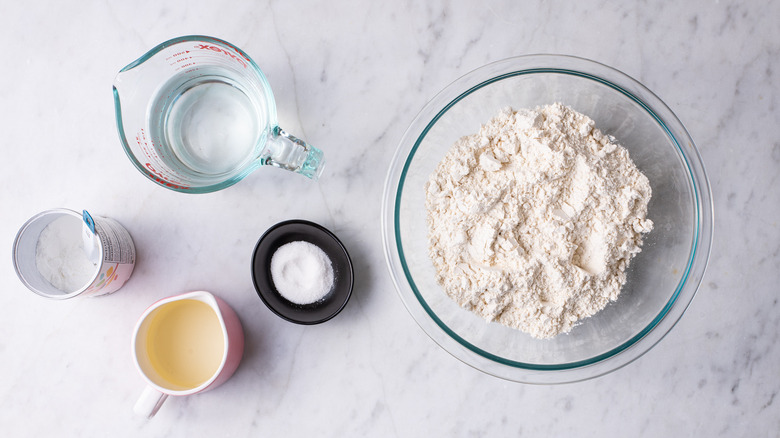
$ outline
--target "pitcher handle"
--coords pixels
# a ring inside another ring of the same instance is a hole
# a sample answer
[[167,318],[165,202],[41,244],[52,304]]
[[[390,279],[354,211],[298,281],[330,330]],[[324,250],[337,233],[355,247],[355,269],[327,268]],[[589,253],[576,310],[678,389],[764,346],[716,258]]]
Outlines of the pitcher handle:
[[322,151],[310,145],[285,131],[281,127],[277,126],[272,131],[272,135],[268,142],[266,148],[261,155],[261,163],[289,170],[301,174],[314,180],[318,179],[322,172],[324,161],[324,156]]
[[153,417],[158,411],[168,396],[168,394],[160,392],[150,386],[146,386],[144,390],[134,406],[133,410],[136,414],[144,416],[149,419]]

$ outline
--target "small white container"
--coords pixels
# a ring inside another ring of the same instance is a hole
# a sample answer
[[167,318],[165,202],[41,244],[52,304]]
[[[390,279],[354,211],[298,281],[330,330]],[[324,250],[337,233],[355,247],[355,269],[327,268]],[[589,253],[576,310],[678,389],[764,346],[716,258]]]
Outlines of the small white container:
[[41,296],[54,299],[65,299],[84,296],[97,296],[109,294],[120,289],[130,277],[134,268],[136,253],[134,244],[130,235],[125,228],[113,219],[95,216],[92,217],[97,238],[99,259],[95,273],[87,283],[77,290],[71,292],[58,289],[42,276],[36,264],[36,249],[41,232],[53,221],[64,216],[71,216],[81,221],[82,215],[74,211],[66,209],[53,209],[39,213],[28,220],[20,229],[14,241],[12,258],[17,275],[27,288]]

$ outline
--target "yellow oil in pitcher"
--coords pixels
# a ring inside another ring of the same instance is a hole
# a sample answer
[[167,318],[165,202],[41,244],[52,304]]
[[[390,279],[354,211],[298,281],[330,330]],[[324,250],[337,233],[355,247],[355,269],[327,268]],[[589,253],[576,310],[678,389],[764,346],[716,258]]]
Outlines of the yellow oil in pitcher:
[[173,387],[184,389],[196,388],[211,378],[218,371],[224,355],[225,343],[222,327],[214,309],[204,302],[192,299],[185,299],[166,304],[158,309],[149,327],[146,345],[148,358],[156,373]]

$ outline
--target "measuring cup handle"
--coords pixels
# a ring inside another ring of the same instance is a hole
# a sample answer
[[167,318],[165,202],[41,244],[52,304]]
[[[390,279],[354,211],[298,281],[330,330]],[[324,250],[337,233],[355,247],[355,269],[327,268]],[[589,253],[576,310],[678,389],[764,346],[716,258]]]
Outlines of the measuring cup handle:
[[160,392],[148,385],[144,390],[134,406],[133,410],[136,414],[144,416],[147,418],[152,418],[158,411],[169,395],[161,392]]
[[265,150],[261,156],[261,160],[262,164],[270,165],[292,171],[301,174],[314,180],[318,179],[322,172],[324,161],[324,157],[322,151],[291,135],[278,126],[272,130],[272,135]]

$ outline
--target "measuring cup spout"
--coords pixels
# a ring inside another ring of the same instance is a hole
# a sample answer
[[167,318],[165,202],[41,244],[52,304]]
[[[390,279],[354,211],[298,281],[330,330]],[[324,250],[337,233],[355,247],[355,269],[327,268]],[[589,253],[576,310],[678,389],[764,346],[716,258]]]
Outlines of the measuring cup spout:
[[144,86],[150,86],[142,81],[141,61],[137,60],[124,68],[116,75],[112,85],[117,130],[124,150],[137,167],[141,166],[134,151],[134,139],[139,133],[138,126],[144,126],[145,120],[145,113],[139,108],[144,108],[147,104],[144,94]]
[[262,164],[281,168],[301,174],[314,180],[317,180],[321,174],[324,164],[324,156],[322,151],[291,135],[276,125],[272,132],[272,136],[267,145],[260,158]]

